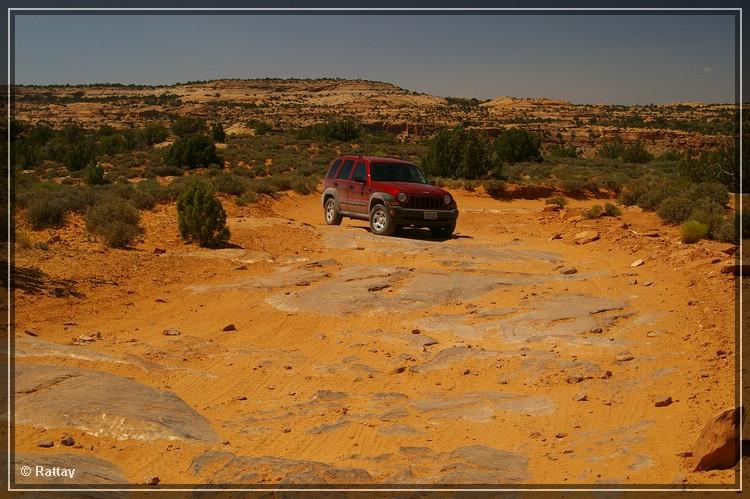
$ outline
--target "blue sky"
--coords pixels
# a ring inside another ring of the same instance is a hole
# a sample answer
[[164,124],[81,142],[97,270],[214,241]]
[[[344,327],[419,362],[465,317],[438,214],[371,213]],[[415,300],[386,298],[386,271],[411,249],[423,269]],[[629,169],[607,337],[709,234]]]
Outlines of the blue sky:
[[309,78],[330,76],[387,81],[412,90],[447,96],[487,98],[501,95],[560,98],[579,103],[664,103],[680,101],[734,102],[735,46],[734,17],[727,15],[291,15],[20,15],[15,16],[15,83],[25,84],[116,82],[123,83],[168,84],[184,81],[221,78],[292,77]]

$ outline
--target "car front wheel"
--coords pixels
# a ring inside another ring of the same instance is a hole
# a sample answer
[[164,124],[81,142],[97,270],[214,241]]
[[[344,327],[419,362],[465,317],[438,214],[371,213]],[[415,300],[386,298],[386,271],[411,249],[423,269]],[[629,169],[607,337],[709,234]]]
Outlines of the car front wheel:
[[369,218],[371,230],[374,234],[388,236],[393,235],[396,229],[396,225],[394,224],[386,207],[380,204],[377,204],[371,209]]
[[455,229],[456,223],[452,221],[452,223],[444,225],[430,227],[430,231],[433,236],[437,238],[442,238],[446,239],[451,237]]
[[331,225],[340,225],[342,221],[342,216],[336,208],[336,204],[334,198],[330,198],[326,201],[324,209],[324,213],[326,224]]

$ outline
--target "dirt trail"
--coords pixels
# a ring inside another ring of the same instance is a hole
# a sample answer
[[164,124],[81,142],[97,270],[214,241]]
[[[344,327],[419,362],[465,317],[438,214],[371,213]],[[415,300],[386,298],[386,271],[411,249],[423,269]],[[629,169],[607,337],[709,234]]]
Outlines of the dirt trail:
[[[678,230],[662,226],[653,215],[629,208],[617,219],[582,220],[570,217],[593,202],[573,202],[566,213],[542,212],[543,201],[500,202],[474,193],[457,193],[461,213],[455,239],[440,242],[417,230],[392,238],[373,237],[362,222],[345,221],[341,227],[324,227],[318,196],[288,196],[260,206],[241,209],[226,201],[234,249],[206,250],[182,244],[176,235],[174,207],[161,207],[145,217],[146,240],[132,251],[105,250],[85,238],[80,223],[62,232],[49,251],[18,250],[17,267],[39,269],[33,285],[17,294],[16,359],[24,376],[18,410],[24,416],[16,427],[16,450],[31,461],[34,454],[95,457],[116,467],[107,472],[137,484],[157,475],[163,483],[463,483],[632,484],[733,483],[733,470],[695,474],[681,452],[690,451],[705,419],[734,403],[734,279],[720,273],[726,245],[704,242],[688,247],[679,244]],[[102,371],[126,379],[134,392],[116,402],[72,383],[106,383],[112,377],[89,371]],[[38,440],[58,440],[67,431],[81,447],[37,448]],[[55,416],[55,401],[92,412],[88,417]],[[139,417],[123,406],[142,403],[171,414]],[[601,238],[584,246],[573,243],[576,232],[596,230]],[[34,421],[33,400],[45,400],[44,420]],[[674,402],[658,408],[654,402],[669,396]],[[76,294],[55,292],[62,282]],[[91,341],[71,340],[100,331]],[[99,421],[93,417],[98,409],[108,414]],[[181,334],[164,335],[172,327]]]

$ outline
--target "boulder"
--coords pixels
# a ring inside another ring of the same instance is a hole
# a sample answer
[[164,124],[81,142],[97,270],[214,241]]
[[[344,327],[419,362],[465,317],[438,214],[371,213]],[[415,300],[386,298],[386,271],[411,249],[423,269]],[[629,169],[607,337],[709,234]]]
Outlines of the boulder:
[[90,434],[112,437],[118,439],[152,440],[157,439],[203,441],[216,442],[217,436],[206,419],[195,411],[173,392],[157,390],[136,381],[101,371],[73,367],[30,364],[17,364],[15,374],[15,422],[46,428],[63,428],[76,427]]
[[583,231],[578,233],[574,237],[574,242],[579,245],[586,244],[595,241],[599,239],[599,234],[595,231]]
[[716,414],[707,422],[698,438],[693,452],[695,471],[703,471],[719,469],[726,469],[734,467],[740,458],[739,428],[743,414],[738,406]]

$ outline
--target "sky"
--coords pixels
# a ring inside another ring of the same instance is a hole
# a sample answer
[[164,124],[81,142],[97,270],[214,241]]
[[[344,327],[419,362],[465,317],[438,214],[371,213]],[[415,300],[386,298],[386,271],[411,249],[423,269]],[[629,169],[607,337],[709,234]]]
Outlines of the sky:
[[735,27],[732,15],[263,15],[255,14],[239,15],[15,15],[15,84],[103,83],[172,84],[178,82],[224,78],[296,77],[301,78],[334,77],[385,81],[410,90],[445,96],[488,98],[506,95],[517,97],[546,97],[583,103],[639,104],[695,101],[728,103],[735,101]]

